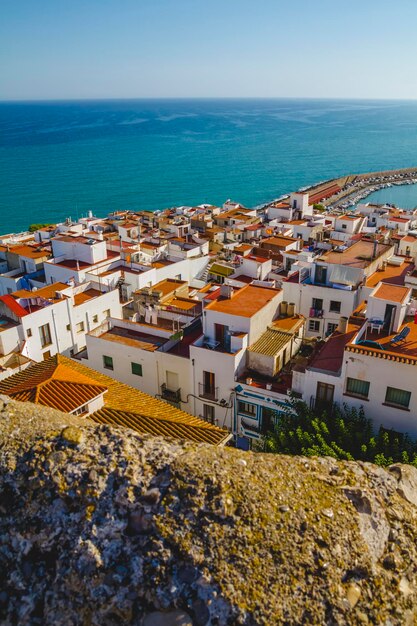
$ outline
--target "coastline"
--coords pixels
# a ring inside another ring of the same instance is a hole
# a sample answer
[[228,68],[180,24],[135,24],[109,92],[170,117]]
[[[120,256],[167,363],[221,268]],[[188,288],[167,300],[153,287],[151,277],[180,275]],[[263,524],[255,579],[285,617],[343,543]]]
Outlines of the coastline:
[[[336,178],[326,180],[307,187],[298,188],[298,192],[307,192],[317,198],[315,202],[321,204],[329,211],[343,213],[354,210],[357,203],[377,191],[394,186],[403,186],[417,184],[417,166],[407,168],[357,174],[351,174]],[[271,202],[261,206],[264,208],[289,197],[289,193],[283,195]]]

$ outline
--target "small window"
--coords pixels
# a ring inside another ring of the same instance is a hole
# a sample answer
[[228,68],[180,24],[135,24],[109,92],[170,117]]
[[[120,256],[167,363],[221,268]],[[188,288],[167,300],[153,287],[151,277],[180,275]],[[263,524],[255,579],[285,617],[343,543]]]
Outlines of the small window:
[[241,413],[248,415],[252,417],[256,417],[257,406],[254,404],[249,403],[241,401],[239,401],[238,404],[238,412]]
[[71,324],[67,324],[66,326],[66,330],[69,331],[71,330]]
[[76,409],[76,410],[72,412],[72,415],[82,415],[88,413],[88,404],[86,404],[82,406]]
[[113,358],[109,356],[103,355],[103,364],[105,369],[113,370]]
[[105,318],[106,318],[110,317],[111,311],[110,313],[110,309],[106,309],[108,310],[103,311],[103,314]]
[[409,406],[411,396],[411,392],[390,387],[387,387],[386,395],[385,399],[385,403],[389,404],[395,407],[408,408]]
[[132,374],[140,376],[142,376],[142,365],[134,362],[132,362],[131,365]]
[[347,227],[347,225],[346,224],[342,224],[342,229],[346,229]]
[[348,377],[346,387],[346,393],[352,395],[362,398],[368,398],[370,385],[369,381],[365,381]]
[[27,330],[27,337],[32,337],[32,331],[29,327]]
[[330,304],[330,312],[333,312],[340,313],[341,309],[341,302],[339,301],[332,301],[331,299]]
[[215,415],[215,408],[213,405],[203,404],[203,419],[213,424],[214,423]]
[[319,332],[320,330],[320,321],[316,320],[309,320],[309,324],[308,327],[309,331],[314,332]]
[[51,344],[51,342],[52,344],[49,324],[48,323],[38,328],[40,329],[39,330],[40,338],[42,348],[47,346]]
[[98,321],[98,316],[97,314],[93,316],[92,319],[93,323],[97,323]]
[[323,300],[319,298],[313,298],[312,301],[312,308],[316,310],[322,310],[323,308]]
[[76,324],[76,332],[78,333],[83,332],[85,327],[84,326],[84,322],[80,322]]

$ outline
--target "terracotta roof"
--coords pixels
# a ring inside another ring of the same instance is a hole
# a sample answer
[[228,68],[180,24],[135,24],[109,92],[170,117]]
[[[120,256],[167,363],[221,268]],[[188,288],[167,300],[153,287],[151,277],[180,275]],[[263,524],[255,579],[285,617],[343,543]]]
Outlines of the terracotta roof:
[[343,363],[344,351],[347,344],[351,342],[356,335],[363,324],[366,323],[365,320],[355,320],[349,322],[346,334],[335,331],[324,344],[320,350],[315,354],[308,367],[308,369],[328,371],[334,373],[338,373]]
[[69,288],[69,285],[59,282],[45,286],[35,291],[31,291],[23,289],[17,291],[12,293],[12,297],[16,298],[33,299],[40,297],[46,299],[56,299],[56,292],[58,292]]
[[[215,430],[207,429],[199,425],[195,425],[160,417],[151,417],[105,407],[92,415],[91,419],[98,423],[117,425],[130,428],[141,433],[148,433],[156,436],[171,437],[181,439],[186,439],[197,442],[205,441],[203,442],[219,445],[219,433],[220,429]],[[223,438],[227,433],[223,430]],[[201,420],[204,425],[206,423]]]
[[48,360],[39,367],[33,366],[0,382],[0,392],[5,393],[17,401],[28,401],[47,406],[66,412],[71,412],[89,402],[98,396],[106,392],[106,387],[98,384],[92,379],[80,373],[75,372],[63,364]]
[[96,289],[91,288],[79,293],[78,293],[74,295],[74,305],[77,306],[84,303],[89,300],[98,296],[102,295],[102,292]]
[[367,278],[366,285],[368,287],[375,287],[378,283],[382,281],[385,283],[403,285],[406,275],[415,269],[413,262],[405,261],[399,266],[387,264],[385,269],[380,269],[373,273]]
[[[61,355],[56,355],[45,361],[32,365],[23,371],[0,382],[0,392],[10,395],[8,390],[18,384],[35,386],[52,375],[54,379],[81,385],[86,384],[92,384],[107,391],[104,396],[104,408],[95,413],[87,418],[98,422],[129,427],[139,431],[169,437],[179,437],[195,441],[211,443],[218,445],[224,444],[231,436],[227,431],[202,420],[174,407],[166,402],[162,401],[85,366],[80,362]],[[62,402],[67,401],[58,394],[57,399]],[[61,407],[54,407],[63,410],[68,410]]]
[[250,284],[243,287],[233,294],[231,298],[224,298],[220,297],[206,306],[206,310],[210,310],[243,317],[251,317],[257,313],[273,299],[279,294],[281,290],[258,286]]
[[20,318],[25,316],[30,313],[24,309],[11,295],[7,294],[7,295],[0,296],[0,301],[2,301],[16,316]]
[[382,283],[380,285],[372,295],[372,296],[380,299],[389,301],[394,302],[402,303],[409,294],[411,289],[405,286]]

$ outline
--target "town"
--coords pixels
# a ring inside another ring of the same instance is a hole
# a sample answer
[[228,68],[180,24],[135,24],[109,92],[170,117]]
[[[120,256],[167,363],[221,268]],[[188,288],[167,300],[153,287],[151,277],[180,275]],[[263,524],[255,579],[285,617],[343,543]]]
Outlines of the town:
[[[159,211],[118,211],[101,218],[93,215],[52,225],[36,225],[27,232],[0,236],[0,392],[15,399],[40,403],[105,424],[125,426],[141,432],[250,449],[272,426],[293,396],[303,399],[311,408],[330,411],[335,404],[362,407],[375,425],[417,437],[417,393],[415,389],[417,358],[417,210],[407,211],[388,205],[335,206],[337,198],[345,198],[343,187],[332,182],[286,196],[255,210],[229,200],[222,205],[181,206]],[[352,193],[352,182],[346,179],[345,189]]]

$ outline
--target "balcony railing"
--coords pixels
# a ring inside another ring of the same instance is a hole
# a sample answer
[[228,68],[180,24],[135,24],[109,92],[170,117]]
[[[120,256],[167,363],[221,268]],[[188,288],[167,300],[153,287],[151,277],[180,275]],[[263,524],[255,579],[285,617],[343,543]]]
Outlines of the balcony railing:
[[177,404],[181,402],[181,390],[180,388],[176,390],[169,389],[165,383],[164,382],[161,386],[161,397],[166,401],[171,402]]
[[208,386],[203,383],[199,383],[199,397],[204,398],[208,400],[217,401],[218,399],[218,387],[214,387]]

